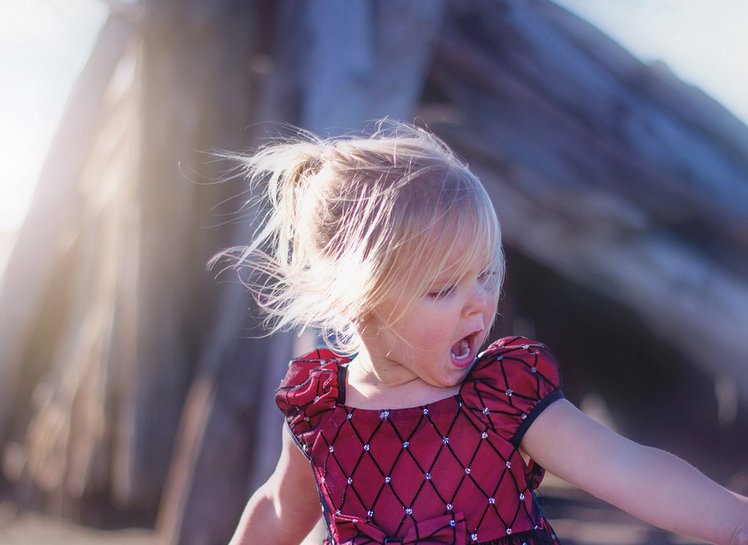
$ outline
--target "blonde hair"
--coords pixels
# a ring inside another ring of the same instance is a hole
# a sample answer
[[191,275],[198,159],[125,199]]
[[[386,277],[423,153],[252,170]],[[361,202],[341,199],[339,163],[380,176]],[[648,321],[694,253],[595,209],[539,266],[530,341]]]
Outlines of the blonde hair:
[[[293,140],[271,143],[251,156],[236,156],[252,186],[262,186],[268,205],[262,226],[247,246],[231,248],[213,258],[211,265],[223,258],[231,258],[231,267],[255,271],[248,283],[267,316],[266,324],[271,332],[295,327],[320,329],[331,348],[350,354],[358,349],[355,322],[390,297],[397,296],[399,313],[389,318],[393,324],[415,300],[433,289],[436,277],[447,271],[454,282],[476,269],[493,271],[497,291],[502,282],[504,269],[500,230],[493,206],[482,184],[439,138],[426,131],[405,123],[380,122],[369,135],[322,139],[300,129]],[[454,267],[455,252],[461,256]]]

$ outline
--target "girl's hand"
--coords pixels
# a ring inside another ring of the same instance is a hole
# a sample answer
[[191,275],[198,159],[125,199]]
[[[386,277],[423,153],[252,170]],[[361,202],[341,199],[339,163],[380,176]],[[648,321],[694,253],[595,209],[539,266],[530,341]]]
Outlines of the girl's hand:
[[521,448],[542,467],[569,482],[647,522],[665,529],[721,545],[748,545],[748,498],[732,493],[712,481],[693,467],[676,457],[660,450],[639,445],[615,433],[587,417],[566,400],[558,400],[544,410],[533,423],[522,440]]

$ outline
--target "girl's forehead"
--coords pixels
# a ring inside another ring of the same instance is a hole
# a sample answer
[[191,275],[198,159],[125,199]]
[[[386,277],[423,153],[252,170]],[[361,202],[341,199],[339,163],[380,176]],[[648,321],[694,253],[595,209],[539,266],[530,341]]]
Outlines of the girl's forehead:
[[445,240],[432,240],[434,255],[429,267],[425,262],[421,270],[436,281],[446,281],[453,280],[468,273],[479,272],[491,261],[491,257],[485,251],[481,251],[484,244],[472,237],[468,233],[464,232]]
[[399,246],[395,268],[408,286],[407,290],[413,293],[421,293],[439,283],[456,282],[469,275],[478,274],[488,267],[492,267],[500,258],[500,234],[494,210],[486,195],[478,191],[465,191],[458,199],[427,207],[425,202],[419,202],[413,213],[406,216],[402,242]]
[[452,251],[444,263],[442,267],[431,272],[436,282],[446,282],[455,280],[468,273],[479,273],[485,266],[484,259],[479,263],[474,259],[469,262],[464,252]]

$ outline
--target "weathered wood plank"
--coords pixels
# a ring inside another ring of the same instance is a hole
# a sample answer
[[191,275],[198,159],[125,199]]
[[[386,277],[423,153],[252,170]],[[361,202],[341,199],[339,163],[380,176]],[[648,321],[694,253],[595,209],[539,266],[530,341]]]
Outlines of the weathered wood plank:
[[18,380],[24,363],[23,355],[40,315],[44,313],[44,296],[55,275],[60,273],[57,267],[78,231],[77,221],[81,199],[81,189],[78,182],[105,113],[101,108],[103,97],[132,32],[131,26],[122,18],[110,16],[101,30],[97,43],[70,95],[57,132],[54,137],[38,180],[29,211],[3,273],[0,288],[0,342],[2,349],[0,364],[0,444],[9,425],[9,414],[19,391]]
[[444,118],[444,109],[426,107],[420,115],[449,140],[480,171],[501,216],[508,243],[569,278],[615,297],[712,374],[727,373],[739,382],[744,397],[748,397],[748,343],[740,331],[748,331],[748,260],[748,161],[748,130],[712,101],[657,68],[644,66],[608,39],[547,1],[528,6],[509,0],[501,11],[489,11],[484,3],[451,3],[447,26],[439,40],[432,81],[448,99],[455,119]]

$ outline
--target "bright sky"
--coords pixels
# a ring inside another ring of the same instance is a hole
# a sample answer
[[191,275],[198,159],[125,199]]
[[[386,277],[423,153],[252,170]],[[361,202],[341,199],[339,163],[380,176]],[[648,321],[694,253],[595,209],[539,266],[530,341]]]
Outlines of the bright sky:
[[742,120],[748,124],[748,33],[745,28],[748,21],[748,1],[740,0],[552,0],[589,21],[644,61],[662,60],[683,80],[696,85],[723,104]]
[[[30,201],[32,189],[71,85],[83,64],[107,11],[104,0],[0,0],[0,156],[0,233],[17,229]],[[742,118],[748,121],[748,62],[748,33],[744,30],[748,15],[748,2],[740,0],[554,0],[589,20],[644,60],[662,59],[682,78],[701,87]]]

